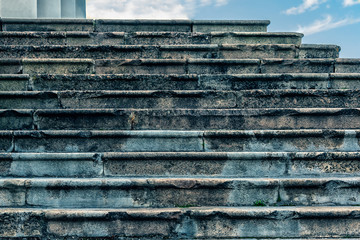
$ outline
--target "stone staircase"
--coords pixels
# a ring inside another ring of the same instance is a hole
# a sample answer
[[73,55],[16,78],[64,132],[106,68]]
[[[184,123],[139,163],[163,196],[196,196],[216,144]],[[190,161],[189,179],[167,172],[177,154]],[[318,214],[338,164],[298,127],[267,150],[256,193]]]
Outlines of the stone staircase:
[[338,59],[340,47],[332,45],[301,45],[302,33],[266,33],[269,21],[206,21],[30,20],[1,19],[0,39],[0,239],[275,239],[360,239],[360,59]]

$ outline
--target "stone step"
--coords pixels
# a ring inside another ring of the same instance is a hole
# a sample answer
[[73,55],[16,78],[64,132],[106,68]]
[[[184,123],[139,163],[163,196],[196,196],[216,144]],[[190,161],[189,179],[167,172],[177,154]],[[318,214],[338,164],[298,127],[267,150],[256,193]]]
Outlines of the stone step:
[[88,59],[4,59],[0,61],[0,74],[18,74],[20,73],[33,75],[36,74],[130,74],[231,74],[286,73],[360,73],[360,59],[262,59],[183,59],[125,59],[121,60],[115,59],[96,60]]
[[140,58],[144,59],[148,58],[153,59],[178,59],[199,58],[222,59],[276,58],[339,58],[339,52],[338,47],[334,45],[316,46],[310,47],[285,44],[270,44],[266,45],[258,44],[239,45],[229,44],[198,44],[194,45],[124,45],[116,46],[102,45],[80,46],[69,46],[65,45],[51,46],[20,46],[16,45],[0,46],[0,58],[4,58],[8,59],[15,58],[80,58],[103,59],[136,59]]
[[129,109],[177,109],[181,108],[190,109],[239,109],[282,108],[360,108],[360,90],[346,90],[338,89],[334,90],[290,89],[284,90],[241,90],[237,91],[207,90],[180,90],[170,91],[166,90],[158,91],[150,90],[152,91],[113,91],[109,90],[95,91],[0,91],[0,109],[87,109],[91,108],[100,109],[111,109],[116,108]]
[[206,89],[213,90],[236,90],[271,89],[360,89],[360,74],[341,73],[323,74],[317,74],[295,73],[293,74],[250,74],[228,75],[204,75],[192,74],[188,75],[174,74],[167,75],[151,74],[142,75],[122,74],[112,74],[91,75],[87,74],[81,75],[77,74],[73,75],[53,75],[45,74],[34,75],[29,82],[24,80],[29,77],[29,75],[0,75],[0,91],[15,91],[32,90],[36,91],[73,90],[202,90]]
[[[109,32],[105,33],[77,31],[73,32],[0,32],[0,45],[24,45],[37,46],[66,45],[73,46],[96,45],[109,45],[113,46],[124,45],[173,45],[196,44],[289,44],[300,45],[303,35],[299,33],[279,32],[228,32],[223,32],[201,33],[161,32],[135,32],[131,33],[119,32]],[[320,53],[325,50],[318,49]],[[310,50],[309,55],[312,55]],[[302,49],[306,52],[306,49]],[[301,54],[305,56],[307,54]]]
[[13,153],[0,153],[0,176],[5,177],[92,177],[98,178],[103,177],[206,177],[230,177],[234,178],[255,177],[325,177],[360,176],[360,152],[354,152],[101,152],[79,153]]
[[260,130],[273,129],[284,130],[291,129],[358,129],[360,125],[360,109],[342,108],[286,108],[282,109],[174,109],[36,109],[6,109],[0,110],[0,129],[7,130],[42,130],[55,129],[102,130],[190,130],[194,129],[203,130],[232,130],[252,130],[256,129]]
[[1,19],[2,31],[74,31],[103,32],[136,32],[140,31],[149,32],[157,32],[161,31],[172,32],[217,32],[221,31],[244,32],[266,32],[270,21],[266,20],[195,20],[196,21],[188,20],[108,20],[76,19],[8,19]]
[[196,131],[135,131],[115,130],[111,131],[99,130],[85,130],[81,131],[77,130],[45,130],[0,131],[0,151],[4,153],[17,152],[23,153],[30,152],[40,153],[47,152],[51,153],[64,152],[74,153],[81,152],[200,152],[309,152],[313,151],[318,152],[342,152],[346,151],[350,152],[359,151],[359,130],[339,130],[313,129],[311,130],[248,130]]
[[163,178],[152,178],[141,177],[137,178],[84,178],[80,179],[72,178],[0,178],[0,195],[5,200],[0,202],[0,207],[22,207],[27,208],[35,206],[41,208],[134,208],[142,207],[163,208],[186,206],[208,207],[213,206],[253,206],[258,204],[272,206],[314,206],[318,205],[337,206],[358,206],[360,202],[359,194],[360,182],[359,177],[295,178],[173,178],[169,177]]
[[30,85],[29,87],[30,81],[30,76],[25,74],[0,74],[0,91],[25,91],[30,89]]
[[2,209],[0,216],[3,220],[0,224],[0,229],[7,229],[0,232],[0,237],[46,237],[50,239],[56,237],[91,238],[110,237],[114,236],[127,239],[136,238],[157,239],[161,238],[174,239],[211,239],[278,238],[303,239],[318,238],[329,238],[344,239],[353,238],[358,239],[360,235],[359,228],[359,220],[360,208],[341,206],[321,207],[310,207],[222,207],[154,209],[145,208],[135,209],[72,209],[6,208]]

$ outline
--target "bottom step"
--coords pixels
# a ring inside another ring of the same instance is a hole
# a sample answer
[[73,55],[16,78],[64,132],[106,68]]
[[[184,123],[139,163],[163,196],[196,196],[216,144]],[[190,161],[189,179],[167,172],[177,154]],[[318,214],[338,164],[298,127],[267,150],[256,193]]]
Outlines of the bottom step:
[[70,210],[60,209],[10,209],[6,208],[0,209],[0,238],[40,237],[48,239],[82,239],[103,237],[117,239],[129,239],[133,238],[150,239],[224,239],[255,238],[360,238],[360,207],[249,207],[247,208],[182,208],[160,209],[77,209]]

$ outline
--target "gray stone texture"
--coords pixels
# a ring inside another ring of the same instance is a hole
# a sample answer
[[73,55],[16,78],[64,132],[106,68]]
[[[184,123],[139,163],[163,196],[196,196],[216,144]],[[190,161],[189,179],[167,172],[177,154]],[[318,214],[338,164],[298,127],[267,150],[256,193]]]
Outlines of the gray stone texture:
[[109,239],[127,240],[144,239],[224,239],[287,239],[312,240],[359,239],[360,143],[360,66],[359,59],[339,59],[340,47],[333,45],[301,44],[302,33],[266,33],[269,21],[118,20],[73,19],[85,16],[78,7],[86,1],[58,0],[61,10],[59,17],[72,19],[1,19],[0,39],[0,239],[40,239],[62,240]]

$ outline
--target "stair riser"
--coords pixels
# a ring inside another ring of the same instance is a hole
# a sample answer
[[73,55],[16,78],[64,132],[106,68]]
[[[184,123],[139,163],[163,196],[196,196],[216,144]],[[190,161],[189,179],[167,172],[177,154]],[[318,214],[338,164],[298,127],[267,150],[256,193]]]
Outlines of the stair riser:
[[164,214],[157,211],[143,214],[124,210],[116,212],[87,211],[86,213],[76,213],[70,214],[62,213],[60,209],[46,212],[38,211],[7,211],[3,213],[6,217],[1,224],[1,229],[7,229],[0,233],[2,237],[22,236],[27,237],[46,237],[50,239],[64,239],[68,237],[108,237],[112,236],[154,239],[165,238],[171,239],[190,238],[216,239],[237,238],[314,238],[346,238],[350,237],[355,238],[360,237],[358,217],[352,215],[352,209],[337,213],[325,212],[314,213],[307,215],[292,208],[282,211],[253,209],[244,215],[245,210],[239,210],[243,213],[232,212],[228,209],[225,213],[213,211],[218,209],[208,210],[165,210]]
[[29,75],[40,74],[112,74],[245,74],[268,73],[331,73],[335,72],[340,73],[360,73],[360,64],[335,63],[330,60],[325,61],[303,60],[291,60],[291,63],[275,61],[245,60],[216,60],[210,61],[197,59],[183,60],[96,60],[96,63],[90,59],[77,60],[75,61],[70,59],[66,60],[56,59],[51,60],[23,60],[22,62],[15,60],[4,61],[6,63],[0,66],[0,74],[17,74],[21,72]]
[[163,208],[182,206],[252,206],[255,202],[260,201],[268,205],[285,205],[308,206],[328,204],[330,202],[335,205],[358,205],[360,201],[358,194],[360,183],[355,181],[337,179],[311,179],[255,180],[247,179],[241,180],[203,179],[199,180],[193,179],[158,179],[128,180],[90,180],[85,179],[75,180],[26,180],[18,179],[0,181],[0,195],[5,201],[1,203],[0,207],[28,207],[35,206],[45,208],[119,208],[150,207]]
[[230,32],[267,32],[267,26],[271,23],[268,21],[201,21],[179,20],[99,20],[85,19],[78,20],[73,19],[69,20],[65,19],[38,19],[34,20],[12,19],[4,19],[2,22],[2,30],[5,31],[57,31],[77,31],[100,32],[136,32],[140,31],[149,32],[215,32],[221,31]]
[[218,93],[215,92],[209,93],[180,94],[176,96],[163,96],[165,97],[156,96],[156,93],[152,94],[140,94],[136,95],[131,93],[120,96],[109,97],[96,94],[91,94],[87,96],[80,93],[78,96],[65,94],[63,96],[56,94],[49,94],[49,96],[30,96],[26,97],[18,96],[0,95],[0,109],[7,109],[11,108],[16,109],[46,109],[77,108],[130,108],[196,108],[235,108],[237,103],[237,97],[235,93],[228,92]]
[[[223,59],[276,58],[298,58],[299,53],[298,49],[291,45],[287,47],[282,47],[263,45],[248,46],[244,45],[231,48],[205,47],[191,48],[181,48],[169,47],[165,48],[151,47],[153,48],[140,46],[136,48],[104,47],[40,47],[36,48],[32,47],[0,47],[0,58],[77,58],[106,59],[137,59],[141,58],[158,59],[177,59],[200,58]],[[334,55],[330,52],[326,54],[319,53],[318,58],[320,58],[326,55]]]
[[89,33],[81,32],[79,33],[59,33],[51,34],[41,33],[37,34],[31,33],[18,33],[14,34],[10,33],[0,33],[0,45],[44,46],[59,45],[77,46],[92,45],[111,45],[115,46],[120,45],[172,45],[195,44],[282,44],[301,45],[301,37],[297,36],[246,35],[242,36],[216,36],[209,34],[183,34],[179,33],[159,34],[135,34],[113,33],[103,34],[105,33]]
[[327,111],[313,112],[305,112],[294,110],[255,110],[251,113],[242,112],[242,110],[170,110],[139,110],[125,109],[114,110],[113,109],[93,111],[85,110],[81,111],[49,110],[41,110],[37,111],[33,114],[33,110],[25,111],[18,111],[6,110],[1,113],[0,129],[6,130],[17,129],[29,130],[33,129],[46,130],[50,129],[59,130],[67,129],[70,130],[76,129],[109,130],[188,130],[194,129],[201,130],[210,130],[233,129],[233,130],[274,129],[358,129],[360,124],[360,117],[356,110],[334,109],[324,109]]
[[2,132],[0,138],[1,143],[0,148],[2,152],[109,152],[202,152],[293,152],[307,152],[315,151],[319,152],[344,151],[356,151],[360,149],[359,140],[355,131],[340,131],[336,132],[328,131],[309,131],[303,132],[271,131],[263,135],[257,131],[246,133],[187,132],[171,133],[169,136],[167,132],[148,133],[146,132],[79,132],[75,131],[59,132],[38,132],[34,131],[13,133],[9,131]]
[[229,92],[218,91],[198,92],[184,92],[180,91],[176,92],[166,92],[158,91],[150,92],[146,91],[142,92],[92,92],[87,93],[75,92],[0,92],[0,109],[85,109],[94,108],[98,109],[113,108],[165,109],[178,108],[186,108],[195,109],[214,108],[219,109],[224,108],[228,109],[233,108],[237,109],[262,108],[359,108],[360,104],[358,100],[360,97],[360,91],[316,91],[310,90],[262,91]]
[[266,159],[266,153],[262,159],[260,156],[252,159],[238,159],[230,160],[226,158],[222,159],[199,159],[187,157],[177,160],[173,158],[162,159],[161,154],[158,159],[120,158],[122,157],[107,159],[106,154],[103,158],[97,159],[92,157],[77,159],[55,157],[52,159],[28,159],[25,154],[24,159],[2,159],[0,163],[0,176],[7,177],[131,177],[135,176],[139,177],[143,176],[164,177],[186,177],[197,176],[202,177],[206,176],[213,177],[295,177],[308,175],[315,176],[328,176],[337,175],[360,176],[360,162],[356,159],[344,159],[341,157],[334,159],[325,160],[307,159],[291,159],[290,155],[287,159]]
[[163,76],[159,75],[104,75],[100,76],[86,75],[78,75],[74,76],[70,75],[35,75],[30,81],[27,77],[21,78],[4,78],[0,80],[0,91],[23,91],[27,90],[42,91],[67,90],[71,89],[76,90],[208,90],[240,90],[263,89],[351,89],[355,90],[360,88],[360,75],[351,77],[329,76],[329,74],[322,74],[317,76],[291,77],[289,74],[284,76],[280,75],[269,76],[263,75],[246,76],[220,75],[215,76],[207,75],[167,75]]
[[323,74],[315,76],[306,76],[298,77],[294,75],[267,75],[269,76],[259,74],[251,76],[241,75],[236,76],[232,75],[219,76],[203,75],[199,76],[199,89],[226,90],[268,89],[342,89],[358,89],[360,85],[360,74],[358,77],[354,76],[351,77],[347,76],[342,76],[331,74]]
[[[179,90],[183,89],[190,90],[194,90],[198,88],[198,77],[193,75],[167,75],[163,76],[159,75],[153,76],[149,75],[135,76],[131,75],[121,76],[112,75],[96,76],[53,76],[43,75],[41,76],[35,76],[29,84],[33,90],[43,91],[44,90],[67,90],[71,89],[80,90],[139,90],[156,90],[160,89],[169,90]],[[11,88],[16,88],[15,84],[20,85],[19,83],[14,83]],[[6,86],[4,83],[4,91],[6,90]],[[21,87],[26,87],[25,83]]]

